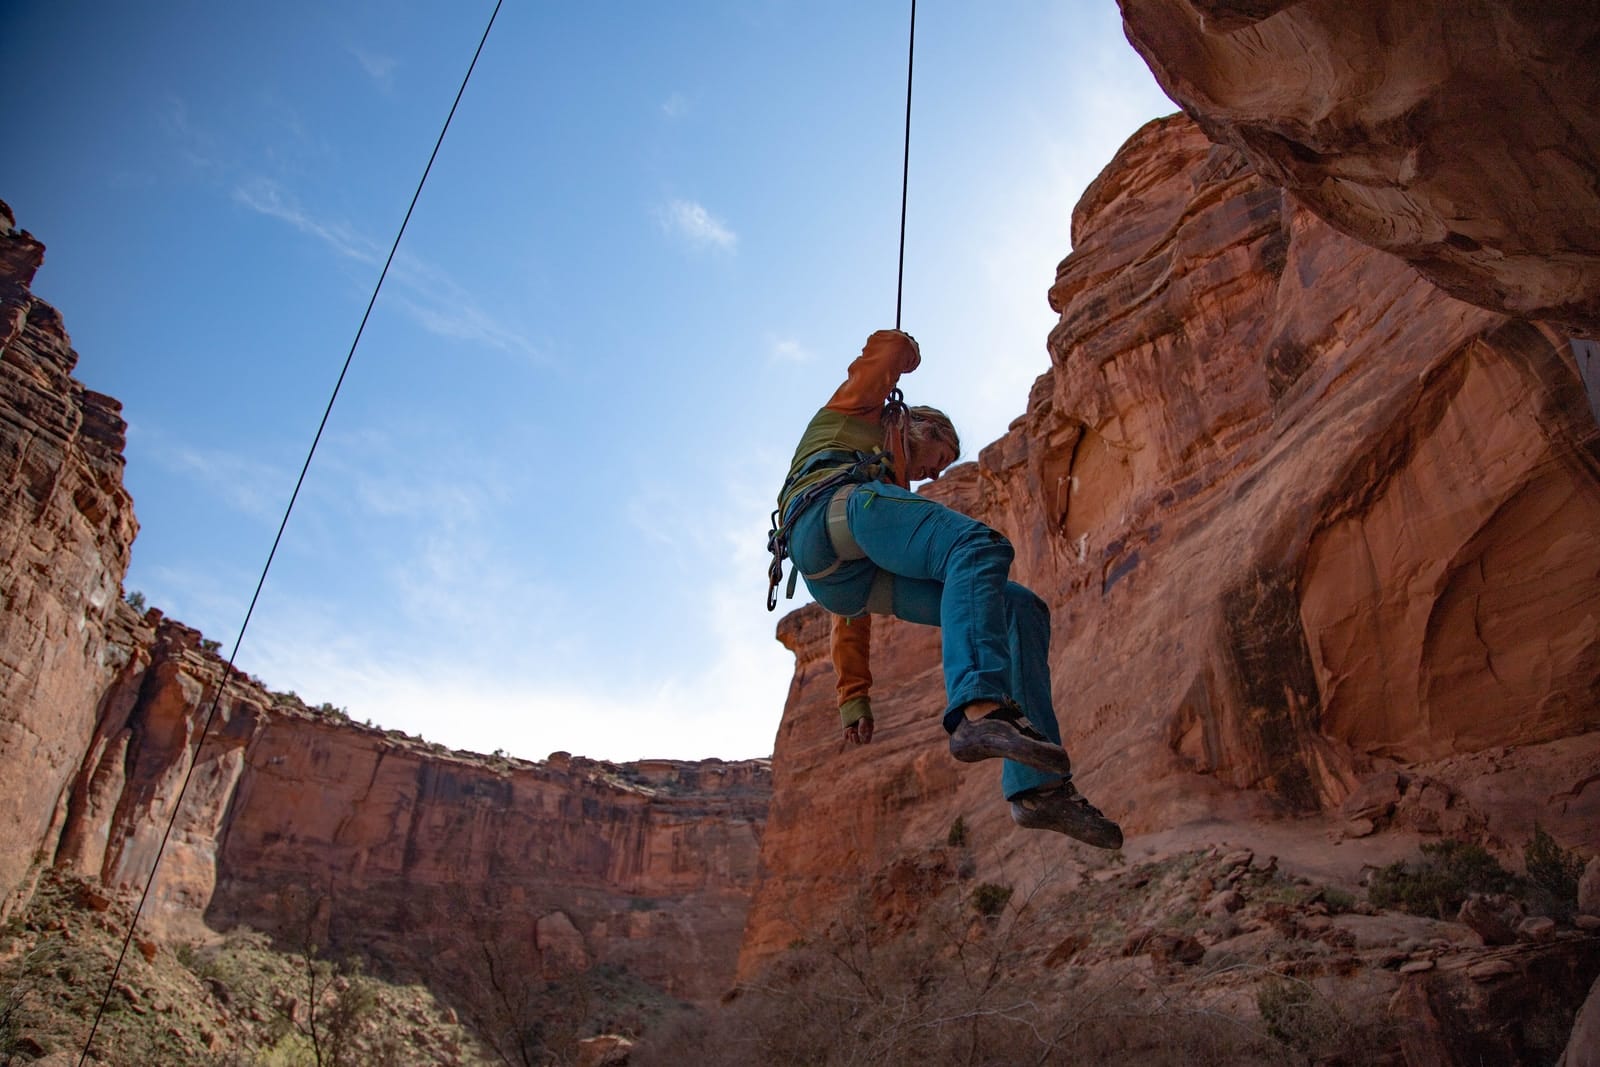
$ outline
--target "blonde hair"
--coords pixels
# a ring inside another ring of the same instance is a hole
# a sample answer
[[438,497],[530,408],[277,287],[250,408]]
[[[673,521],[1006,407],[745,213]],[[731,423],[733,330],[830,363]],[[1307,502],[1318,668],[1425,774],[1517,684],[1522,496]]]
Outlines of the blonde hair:
[[960,452],[960,440],[951,420],[943,411],[929,406],[909,406],[904,403],[897,388],[886,403],[882,419],[887,447],[897,470],[903,470],[913,441],[933,440],[947,444],[958,457]]
[[929,406],[913,406],[908,409],[910,420],[908,435],[914,437],[930,437],[935,440],[948,445],[958,457],[961,449],[959,436],[950,418],[942,410]]

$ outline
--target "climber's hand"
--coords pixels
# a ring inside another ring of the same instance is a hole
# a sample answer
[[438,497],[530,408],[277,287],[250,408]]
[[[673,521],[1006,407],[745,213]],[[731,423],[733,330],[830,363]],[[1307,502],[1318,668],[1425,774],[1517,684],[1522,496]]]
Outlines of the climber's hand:
[[873,717],[865,716],[845,729],[845,736],[846,740],[855,744],[865,744],[870,742],[874,733]]

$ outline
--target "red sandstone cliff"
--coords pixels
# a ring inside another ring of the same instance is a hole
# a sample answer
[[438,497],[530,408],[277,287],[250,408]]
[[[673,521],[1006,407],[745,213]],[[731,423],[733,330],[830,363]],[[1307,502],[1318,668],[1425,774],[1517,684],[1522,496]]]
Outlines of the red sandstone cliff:
[[118,675],[137,658],[133,612],[121,604],[120,589],[136,529],[131,502],[122,484],[124,426],[117,401],[88,390],[70,377],[77,360],[57,311],[31,295],[29,284],[43,260],[43,245],[16,226],[9,208],[0,201],[0,472],[5,489],[0,511],[0,769],[0,918],[10,913],[26,889],[63,816],[65,791],[92,736],[99,702],[116,699]]
[[[713,998],[728,986],[755,880],[757,850],[769,794],[767,761],[654,761],[617,765],[558,754],[542,764],[462,753],[311,709],[234,673],[216,701],[226,665],[199,647],[199,633],[150,613],[155,633],[129,697],[109,702],[73,787],[55,864],[127,890],[144,886],[185,776],[193,770],[144,915],[148,927],[176,936],[248,926],[377,960],[396,971],[449,986],[479,966],[484,945],[518,946],[516,963],[557,975],[613,963],[686,1000]],[[214,700],[217,715],[196,756],[196,742]]]
[[1592,2],[1532,4],[1498,0],[1119,0],[1128,36],[1168,93],[1218,142],[1239,148],[1258,172],[1335,227],[1373,247],[1398,254],[1452,295],[1484,307],[1532,319],[1552,320],[1592,338],[1600,335],[1600,66],[1600,22]]
[[[1348,801],[1354,835],[1397,818],[1418,829],[1520,844],[1536,821],[1571,847],[1600,849],[1600,508],[1600,438],[1562,331],[1455,301],[1400,260],[1343,236],[1179,116],[1142,128],[1086,193],[1073,215],[1073,252],[1061,265],[1049,299],[1062,318],[1048,340],[1051,364],[1008,434],[927,492],[1002,529],[1018,547],[1014,574],[1052,605],[1054,697],[1081,786],[1136,837],[1202,821],[1337,812]],[[824,618],[814,606],[783,619],[778,633],[798,662],[774,754],[774,797],[741,968],[748,973],[910,847],[940,842],[958,815],[979,839],[982,875],[1071,850],[1010,827],[992,767],[962,768],[947,757],[935,712],[943,704],[936,631],[895,623],[874,632],[880,730],[871,747],[847,751],[839,738]]]

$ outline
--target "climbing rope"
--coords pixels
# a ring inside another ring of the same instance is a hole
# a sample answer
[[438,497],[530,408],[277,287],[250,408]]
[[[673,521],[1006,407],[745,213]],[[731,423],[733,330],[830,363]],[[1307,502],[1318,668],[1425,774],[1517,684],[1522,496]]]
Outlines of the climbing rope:
[[[896,331],[901,328],[908,182],[915,30],[916,1],[912,0],[908,49],[906,109],[902,179],[902,189],[895,325]],[[775,611],[780,586],[783,580],[783,564],[788,558],[787,532],[783,527],[781,513],[775,509],[771,515],[767,547],[772,556],[768,571],[769,583],[766,604],[768,612]],[[895,387],[885,402],[883,421],[887,431],[898,433],[898,448],[895,453],[903,458],[906,452],[906,425],[908,409],[900,389]],[[787,593],[788,598],[793,597],[798,570],[792,568]],[[837,484],[823,483],[823,487],[831,489]]]
[[149,896],[159,865],[199,759],[200,751],[210,730],[240,647],[314,456],[383,284],[451,123],[503,2],[497,0],[427,162],[355,334],[288,502],[220,681],[210,704],[187,771],[181,784],[152,865],[78,1062],[80,1067],[86,1063],[96,1034],[128,952],[140,916]]
[[911,126],[912,82],[914,51],[916,1],[912,0],[911,9],[907,72],[906,117],[905,123],[899,251],[895,324],[896,331],[900,329],[902,300],[909,169],[909,146]]

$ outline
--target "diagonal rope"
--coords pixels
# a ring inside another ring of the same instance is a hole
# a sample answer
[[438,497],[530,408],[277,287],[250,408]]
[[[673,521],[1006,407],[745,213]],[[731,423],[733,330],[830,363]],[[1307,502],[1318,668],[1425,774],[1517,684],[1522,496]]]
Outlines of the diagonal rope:
[[211,727],[236,658],[292,512],[370,316],[431,170],[503,2],[497,0],[419,181],[372,293],[308,451],[252,596],[243,621],[195,745],[195,751],[176,797],[149,874],[140,897],[78,1062],[79,1067],[86,1063],[98,1029],[124,962],[140,916],[149,896],[159,865],[199,759],[200,750]]
[[906,109],[904,147],[901,215],[895,327],[900,330],[902,305],[908,182],[909,178],[909,151],[912,108],[912,79],[914,55],[916,0],[911,0],[910,37],[908,48]]

